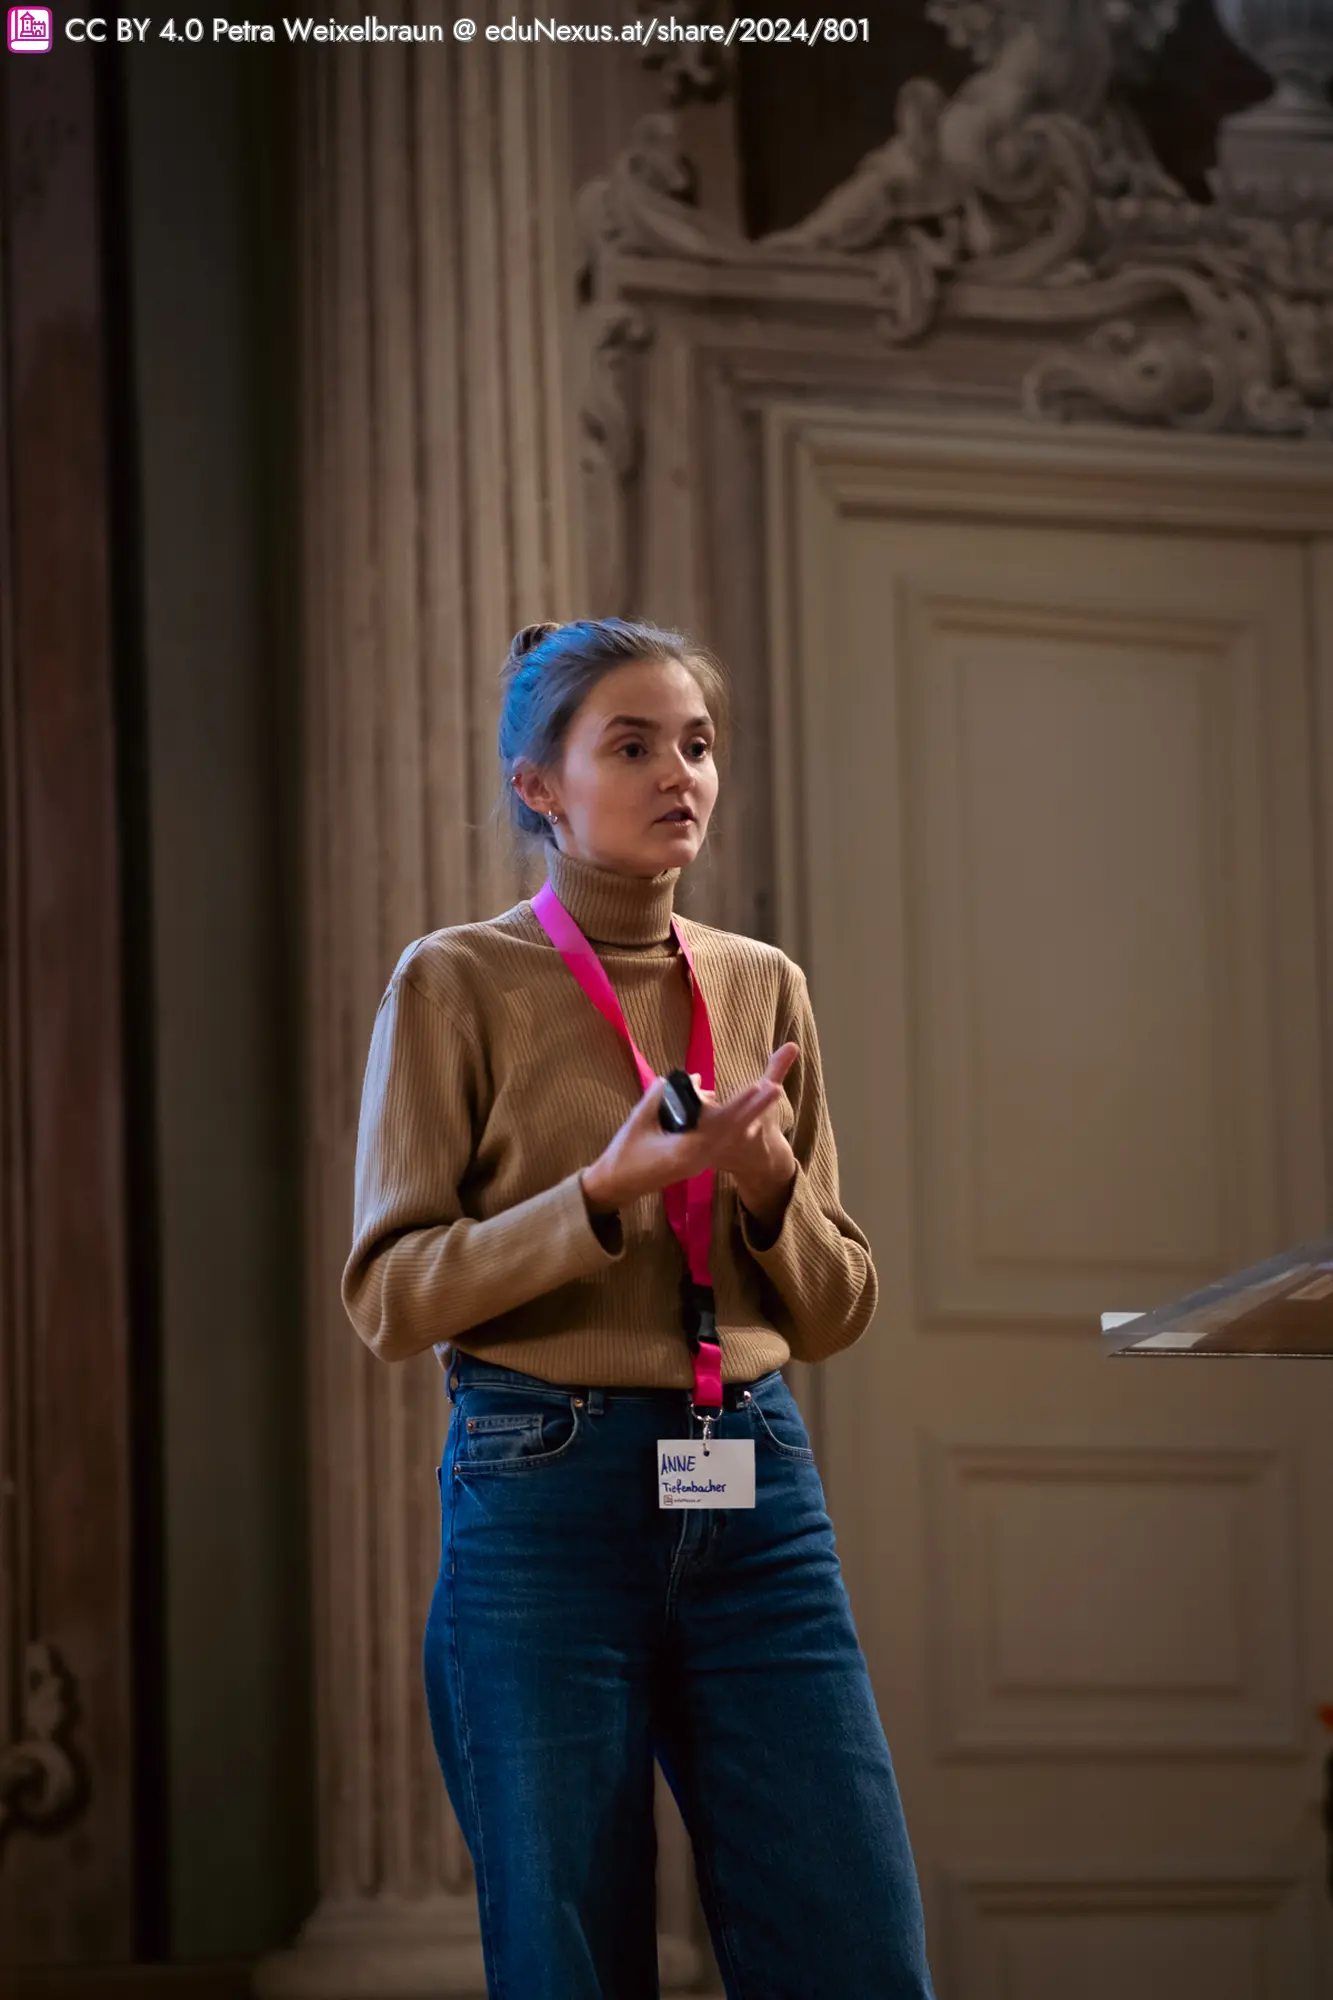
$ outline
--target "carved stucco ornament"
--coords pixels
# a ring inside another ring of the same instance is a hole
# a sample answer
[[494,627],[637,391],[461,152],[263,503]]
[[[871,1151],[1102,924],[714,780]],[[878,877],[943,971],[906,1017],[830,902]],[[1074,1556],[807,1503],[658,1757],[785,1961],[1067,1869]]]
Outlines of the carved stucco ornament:
[[44,1642],[32,1642],[25,1650],[24,1696],[19,1740],[8,1746],[0,1745],[0,1842],[17,1827],[39,1828],[59,1822],[79,1798],[79,1770],[62,1737],[73,1719],[73,1684],[52,1647]]
[[673,26],[690,29],[725,25],[732,11],[726,0],[639,0],[638,17],[644,40],[642,58],[645,67],[661,75],[666,103],[673,108],[695,101],[709,103],[726,94],[732,76],[732,49],[717,40],[688,41],[671,34]]
[[623,600],[628,555],[623,494],[638,465],[641,441],[629,377],[633,356],[649,344],[653,332],[646,316],[598,280],[604,253],[725,261],[746,250],[743,240],[693,207],[696,178],[676,145],[674,117],[664,111],[640,119],[632,142],[606,178],[590,182],[579,194],[576,210],[581,282],[590,296],[580,316],[580,467],[584,481],[590,586],[595,601],[615,606]]
[[[1241,171],[1226,151],[1208,203],[1193,202],[1162,168],[1118,87],[1148,59],[1174,25],[1181,0],[933,0],[927,11],[978,66],[951,96],[929,78],[910,79],[898,94],[892,135],[797,226],[748,241],[692,207],[692,180],[667,113],[644,119],[610,175],[584,191],[581,216],[595,346],[605,362],[651,332],[639,319],[616,319],[614,289],[598,273],[616,257],[696,260],[738,271],[779,270],[792,279],[855,275],[879,336],[890,346],[922,341],[947,321],[1021,327],[1060,342],[1030,364],[1022,384],[1022,407],[1037,420],[1091,407],[1129,422],[1298,436],[1333,436],[1333,183],[1321,173],[1296,178]],[[591,405],[603,433],[619,428],[619,477],[634,460],[633,425],[622,378],[608,391],[605,367]],[[1320,14],[1333,0],[1299,0]],[[608,426],[608,392],[620,410]]]

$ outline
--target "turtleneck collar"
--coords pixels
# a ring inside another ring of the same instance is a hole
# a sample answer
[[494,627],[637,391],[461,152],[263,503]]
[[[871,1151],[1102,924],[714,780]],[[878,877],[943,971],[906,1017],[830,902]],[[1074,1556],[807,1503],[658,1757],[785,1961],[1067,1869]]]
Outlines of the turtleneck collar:
[[608,870],[571,856],[552,846],[547,853],[548,880],[566,909],[590,941],[639,947],[663,941],[670,935],[674,893],[680,869],[666,870],[652,877],[638,877]]

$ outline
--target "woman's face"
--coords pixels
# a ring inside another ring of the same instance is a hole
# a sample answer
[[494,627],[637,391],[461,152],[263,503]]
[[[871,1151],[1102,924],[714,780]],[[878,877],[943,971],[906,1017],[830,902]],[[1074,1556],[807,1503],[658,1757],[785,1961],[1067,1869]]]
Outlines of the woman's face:
[[537,811],[559,813],[554,835],[563,852],[602,867],[645,877],[688,864],[700,851],[715,804],[719,781],[713,753],[715,732],[700,685],[680,662],[634,662],[607,672],[585,699],[568,728],[560,769],[546,774],[528,773],[519,781],[522,795]]

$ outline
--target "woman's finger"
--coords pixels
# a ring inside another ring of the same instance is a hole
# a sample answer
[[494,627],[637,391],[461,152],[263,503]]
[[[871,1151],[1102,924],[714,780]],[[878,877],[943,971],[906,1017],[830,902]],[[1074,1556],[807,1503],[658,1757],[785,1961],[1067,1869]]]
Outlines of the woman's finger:
[[770,1058],[765,1073],[766,1079],[780,1084],[799,1055],[799,1044],[789,1041],[780,1046]]

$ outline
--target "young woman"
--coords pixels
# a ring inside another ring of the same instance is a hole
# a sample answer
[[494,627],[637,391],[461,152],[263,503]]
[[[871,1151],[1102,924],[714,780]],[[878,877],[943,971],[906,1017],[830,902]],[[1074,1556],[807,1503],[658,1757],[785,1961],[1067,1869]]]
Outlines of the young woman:
[[[817,1363],[853,1343],[872,1317],[877,1284],[866,1241],[842,1208],[809,997],[801,971],[776,948],[672,915],[676,879],[702,848],[716,800],[727,715],[721,670],[677,633],[606,619],[525,629],[506,662],[499,749],[517,828],[545,843],[549,880],[538,896],[491,920],[440,931],[408,947],[394,972],[373,1030],[358,1149],[355,1234],[343,1295],[359,1334],[385,1360],[437,1348],[454,1408],[440,1476],[443,1556],[424,1646],[430,1718],[443,1774],[475,1864],[489,1994],[509,2000],[648,2000],[657,1993],[652,1766],[661,1761],[689,1829],[713,1943],[730,2000],[925,2000],[930,1993],[917,1885],[889,1755],[854,1628],[810,1444],[779,1369],[792,1356]],[[703,1101],[693,1130],[662,1129],[663,1077],[692,1073]]]

